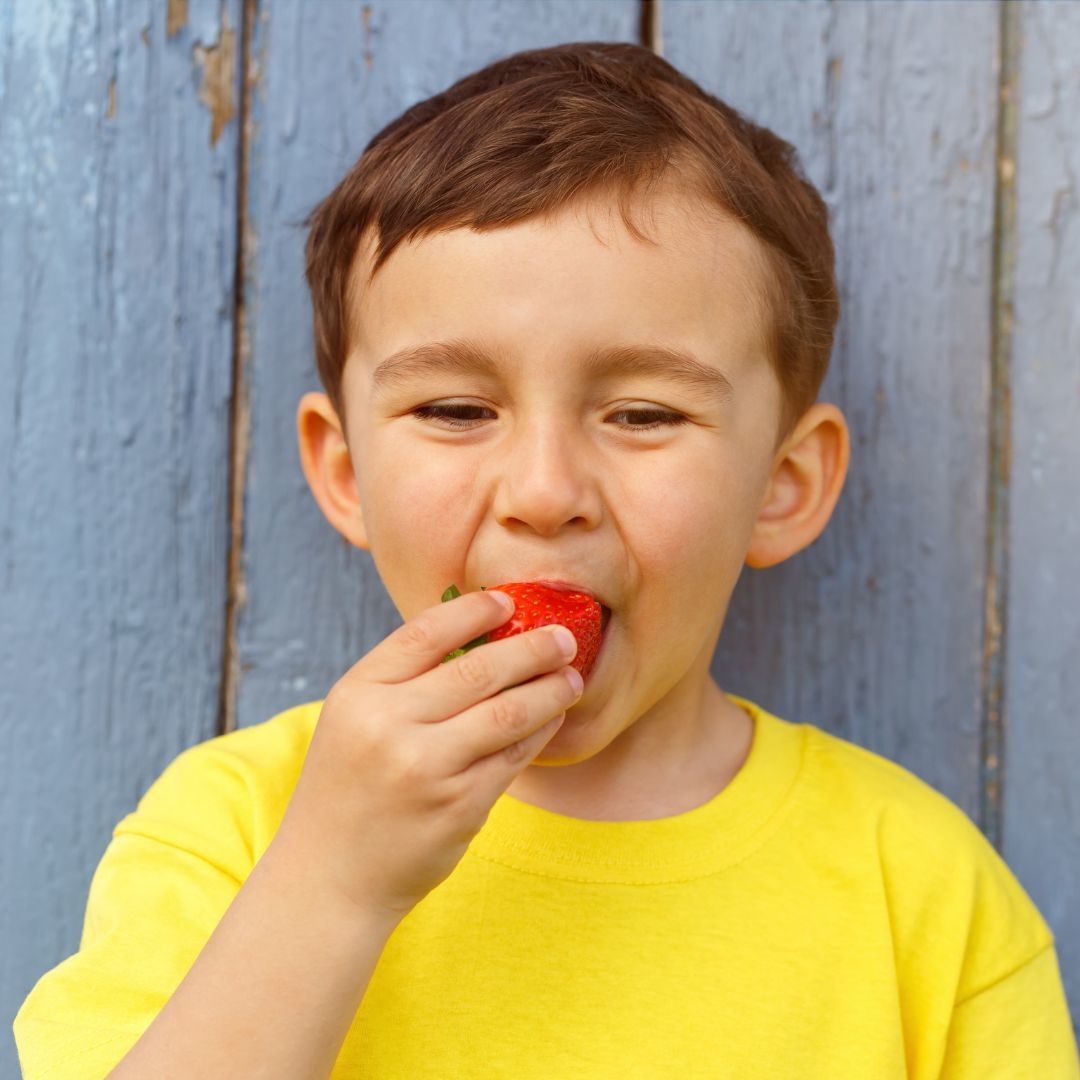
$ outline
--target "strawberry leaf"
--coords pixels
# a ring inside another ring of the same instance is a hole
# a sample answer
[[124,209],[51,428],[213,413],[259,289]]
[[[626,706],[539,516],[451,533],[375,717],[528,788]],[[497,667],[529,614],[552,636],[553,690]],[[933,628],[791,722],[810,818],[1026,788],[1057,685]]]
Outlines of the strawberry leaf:
[[[447,654],[439,663],[444,663],[489,641],[486,633]],[[442,594],[441,602],[445,602],[459,597],[461,594],[455,583],[450,585]]]

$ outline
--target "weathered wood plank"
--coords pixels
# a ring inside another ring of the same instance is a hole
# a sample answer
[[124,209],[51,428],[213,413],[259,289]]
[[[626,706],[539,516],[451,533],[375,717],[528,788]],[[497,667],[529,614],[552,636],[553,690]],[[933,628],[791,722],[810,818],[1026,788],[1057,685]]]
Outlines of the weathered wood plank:
[[980,698],[986,498],[987,380],[994,185],[996,7],[982,4],[682,3],[663,6],[663,53],[707,88],[796,145],[807,172],[830,206],[842,310],[832,363],[819,399],[840,405],[852,430],[852,454],[846,487],[823,537],[785,564],[763,571],[747,568],[736,589],[713,664],[718,683],[794,720],[811,722],[903,763],[976,817],[978,803]]
[[[224,609],[235,216],[236,123],[226,122],[228,69],[221,10],[235,31],[239,3],[191,0],[185,25],[167,38],[165,4],[146,2],[4,5],[0,21],[0,393],[5,415],[0,427],[3,496],[0,500],[0,704],[5,750],[0,759],[0,942],[0,1012],[11,1018],[38,976],[77,949],[90,877],[117,823],[177,752],[216,733]],[[10,1036],[0,1051],[0,1075],[15,1076],[18,1069]],[[222,124],[212,144],[214,109]],[[199,100],[206,72],[212,86]]]
[[249,179],[251,247],[258,255],[247,285],[247,314],[251,346],[250,455],[246,478],[243,577],[237,648],[240,667],[236,722],[240,726],[256,723],[293,704],[322,697],[337,679],[401,621],[377,575],[370,554],[349,547],[327,523],[309,492],[300,467],[296,439],[295,410],[302,393],[319,387],[311,345],[310,303],[303,280],[303,230],[294,224],[335,185],[374,133],[414,102],[439,91],[472,70],[517,50],[577,39],[636,40],[640,11],[633,0],[555,0],[543,3],[356,3],[303,6],[264,2],[257,20],[254,59],[257,88],[253,105],[254,136]]
[[1076,1026],[1080,1024],[1080,729],[1077,719],[1080,692],[1080,316],[1080,4],[1022,4],[1017,146],[1012,380],[1012,452],[1010,498],[1010,570],[1006,630],[1004,825],[1003,853],[1055,931],[1067,994]]

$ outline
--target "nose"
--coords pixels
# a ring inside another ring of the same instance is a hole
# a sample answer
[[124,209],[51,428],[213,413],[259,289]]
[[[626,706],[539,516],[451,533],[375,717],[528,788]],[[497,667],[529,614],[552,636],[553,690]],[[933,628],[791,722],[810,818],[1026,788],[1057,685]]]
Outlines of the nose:
[[594,456],[584,443],[573,419],[548,413],[522,425],[508,436],[495,455],[497,477],[494,513],[499,523],[511,528],[516,523],[524,524],[543,537],[553,535],[570,524],[587,529],[595,528],[601,520],[602,504]]

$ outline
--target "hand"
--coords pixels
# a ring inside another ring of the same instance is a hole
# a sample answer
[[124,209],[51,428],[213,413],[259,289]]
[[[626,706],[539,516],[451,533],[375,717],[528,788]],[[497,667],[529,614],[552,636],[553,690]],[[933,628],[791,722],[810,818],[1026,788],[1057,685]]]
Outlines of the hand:
[[564,652],[551,625],[484,644],[441,664],[448,653],[509,620],[512,614],[492,592],[471,592],[429,608],[386,637],[334,684],[324,702],[304,764],[278,834],[281,838],[302,838],[306,865],[316,867],[317,886],[334,890],[350,905],[400,921],[426,894],[448,877],[483,824],[498,797],[551,739],[580,693],[566,678],[577,644]]

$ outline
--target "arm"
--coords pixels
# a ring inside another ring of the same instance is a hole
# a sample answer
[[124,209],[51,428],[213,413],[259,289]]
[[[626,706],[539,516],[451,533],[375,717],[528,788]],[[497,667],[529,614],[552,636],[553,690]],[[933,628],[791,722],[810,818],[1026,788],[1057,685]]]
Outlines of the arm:
[[1057,1080],[1080,1080],[1080,1059],[1065,997],[1055,947],[1051,942],[1010,974],[954,1006],[940,1080],[977,1080],[984,1077],[1005,1078],[1045,1077]]
[[313,890],[308,883],[317,879],[305,852],[314,850],[299,836],[291,837],[283,826],[232,902],[186,976],[136,1044],[109,1075],[109,1080],[124,1080],[152,1075],[200,1076],[201,1080],[241,1076],[296,1079],[328,1077],[396,920],[391,915],[346,908],[335,894]]

